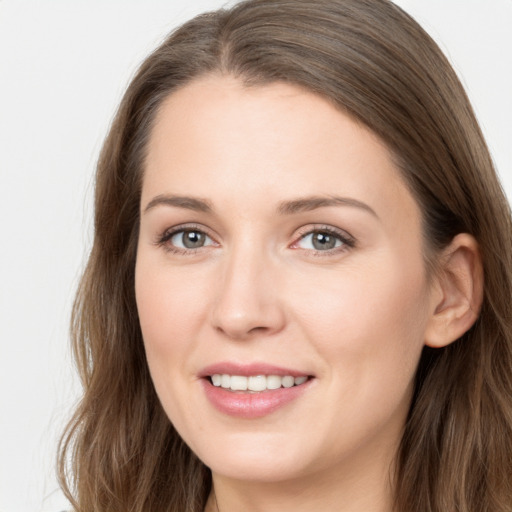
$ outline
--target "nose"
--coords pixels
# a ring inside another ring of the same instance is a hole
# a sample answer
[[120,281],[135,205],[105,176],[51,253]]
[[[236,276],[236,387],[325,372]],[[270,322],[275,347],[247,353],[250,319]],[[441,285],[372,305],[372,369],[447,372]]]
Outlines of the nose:
[[279,332],[285,327],[285,315],[282,300],[282,290],[276,266],[261,252],[253,251],[250,245],[244,249],[233,251],[223,263],[218,280],[218,290],[217,299],[213,307],[212,316],[212,325],[216,331],[233,340],[245,340],[260,335],[271,335]]

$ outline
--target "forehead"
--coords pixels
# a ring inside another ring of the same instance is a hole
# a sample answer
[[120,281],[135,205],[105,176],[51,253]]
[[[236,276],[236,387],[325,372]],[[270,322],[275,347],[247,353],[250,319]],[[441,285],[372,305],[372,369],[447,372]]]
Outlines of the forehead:
[[282,83],[248,87],[233,77],[209,76],[194,81],[169,95],[158,112],[149,142],[143,187],[143,201],[161,193],[194,194],[223,202],[230,201],[235,190],[244,197],[244,206],[248,207],[247,200],[264,197],[267,204],[291,197],[335,194],[353,197],[371,204],[374,209],[392,213],[396,210],[401,214],[417,214],[417,205],[405,186],[387,148],[374,133],[336,108],[328,101],[320,96],[293,85]]

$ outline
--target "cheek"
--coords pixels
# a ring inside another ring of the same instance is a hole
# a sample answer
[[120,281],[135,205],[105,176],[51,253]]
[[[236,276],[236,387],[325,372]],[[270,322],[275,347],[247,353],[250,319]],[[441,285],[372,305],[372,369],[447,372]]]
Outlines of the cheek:
[[[334,396],[340,397],[339,407],[332,410],[333,420],[331,428],[337,432],[342,424],[346,436],[342,439],[334,435],[335,442],[331,441],[330,450],[345,449],[344,439],[354,439],[353,448],[357,446],[356,439],[363,443],[379,432],[396,432],[400,430],[406,417],[412,396],[414,377],[422,349],[427,317],[427,288],[422,277],[422,267],[417,271],[414,265],[407,266],[382,262],[378,266],[364,265],[364,273],[355,268],[340,274],[338,279],[316,280],[317,294],[296,293],[302,299],[297,305],[297,311],[302,318],[303,329],[320,358],[328,363],[323,366],[323,378]],[[388,430],[386,426],[394,425]]]
[[174,270],[170,271],[161,265],[152,264],[141,257],[137,263],[135,277],[136,298],[141,327],[146,345],[161,350],[172,348],[177,349],[175,342],[190,336],[190,331],[201,319],[201,307],[204,303],[204,283],[203,287],[203,296],[201,301],[201,289],[199,276],[195,276],[189,272],[185,273]]
[[338,361],[344,372],[380,372],[386,375],[395,370],[410,377],[414,372],[422,349],[428,314],[428,296],[422,261],[406,262],[401,259],[389,256],[371,264],[367,262],[360,266],[347,266],[337,271],[337,275],[327,274],[323,276],[315,275],[315,282],[301,281],[300,288],[294,291],[296,315],[301,321],[310,339],[315,341],[316,349],[326,357]]
[[194,421],[193,412],[187,408],[188,404],[176,398],[188,396],[190,384],[196,380],[185,363],[197,348],[199,330],[202,319],[201,304],[205,302],[200,299],[201,290],[188,273],[172,271],[160,262],[156,264],[150,256],[140,255],[136,265],[135,282],[136,300],[148,365],[156,392],[168,417],[172,419],[174,426],[181,431],[186,431],[186,425]]
[[135,291],[140,324],[149,368],[156,390],[165,408],[173,407],[174,402],[172,398],[181,385],[193,379],[183,364],[197,348],[201,326],[204,319],[204,290],[201,298],[201,287],[197,285],[199,277],[177,270],[168,268],[160,262],[156,264],[148,257],[141,256],[137,263],[135,277]]

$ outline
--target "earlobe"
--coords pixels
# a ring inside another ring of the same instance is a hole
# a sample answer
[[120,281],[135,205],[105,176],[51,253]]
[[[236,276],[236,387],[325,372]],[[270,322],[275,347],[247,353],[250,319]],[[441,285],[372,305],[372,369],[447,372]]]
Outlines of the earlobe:
[[478,244],[474,237],[465,233],[456,236],[440,257],[439,266],[439,271],[436,277],[435,291],[432,295],[431,313],[425,335],[425,345],[434,348],[444,347],[457,340],[472,327],[478,317],[483,299],[483,283],[484,279],[482,262]]

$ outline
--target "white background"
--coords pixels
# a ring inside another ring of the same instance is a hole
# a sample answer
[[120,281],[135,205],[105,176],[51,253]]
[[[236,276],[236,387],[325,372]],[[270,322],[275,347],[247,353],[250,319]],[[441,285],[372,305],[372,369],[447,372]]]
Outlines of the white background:
[[[57,512],[67,506],[54,477],[56,439],[79,392],[69,356],[67,333],[71,301],[90,246],[92,179],[99,148],[120,97],[138,64],[171,28],[200,12],[226,4],[221,0],[60,0],[0,0],[0,512]],[[465,84],[478,115],[509,197],[512,193],[512,0],[401,0],[396,2],[412,14],[433,36],[448,55]]]

